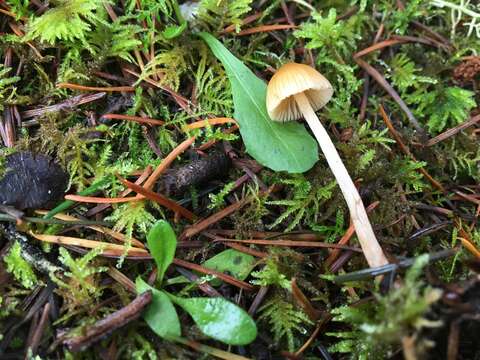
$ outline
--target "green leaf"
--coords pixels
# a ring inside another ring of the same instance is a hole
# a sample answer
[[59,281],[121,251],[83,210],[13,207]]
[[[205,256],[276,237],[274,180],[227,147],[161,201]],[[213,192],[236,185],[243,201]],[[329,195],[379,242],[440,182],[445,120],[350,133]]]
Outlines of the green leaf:
[[158,273],[157,277],[161,282],[166,271],[173,260],[175,253],[177,242],[176,236],[172,228],[168,222],[160,219],[160,221],[156,222],[147,235],[147,241],[150,252],[155,261],[158,268]]
[[[250,273],[254,267],[256,262],[253,256],[240,252],[234,249],[228,249],[218,254],[204,262],[202,266],[219,272],[226,273],[234,277],[239,280],[244,280]],[[174,278],[170,278],[166,281],[170,285],[190,282],[185,276],[179,276]],[[216,278],[209,282],[214,286],[219,286],[222,281]]]
[[159,336],[167,339],[181,336],[181,328],[177,313],[169,297],[165,293],[150,286],[139,277],[136,278],[136,289],[139,294],[146,291],[151,290],[152,292],[152,302],[147,308],[143,315],[143,317],[151,329]]
[[[202,265],[207,268],[220,272],[229,274],[239,280],[244,280],[252,270],[255,265],[255,258],[252,256],[233,249],[228,249],[218,254],[204,262]],[[219,278],[212,281],[212,285],[221,284]]]
[[174,303],[180,306],[191,315],[193,319],[201,331],[206,335],[230,345],[245,345],[250,343],[257,337],[257,329],[254,320],[242,309],[238,306],[222,298],[180,298],[168,293],[166,293]]
[[318,152],[317,143],[307,132],[303,125],[295,122],[281,123],[275,122],[270,119],[266,109],[266,84],[260,79],[238,59],[234,56],[217,40],[210,34],[203,32],[198,35],[208,44],[213,53],[223,64],[231,84],[235,109],[234,116],[240,126],[240,131],[248,153],[260,163],[276,171],[287,171],[293,173],[300,173],[309,170],[318,159]]

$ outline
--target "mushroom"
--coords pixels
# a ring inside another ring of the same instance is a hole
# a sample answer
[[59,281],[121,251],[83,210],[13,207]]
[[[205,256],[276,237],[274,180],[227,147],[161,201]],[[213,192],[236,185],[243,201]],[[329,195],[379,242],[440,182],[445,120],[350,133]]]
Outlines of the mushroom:
[[370,267],[375,267],[389,264],[376,238],[360,196],[339,155],[327,132],[314,112],[324,106],[332,97],[333,89],[329,81],[313,68],[307,65],[295,63],[287,63],[278,69],[269,82],[267,90],[266,106],[272,120],[279,121],[286,121],[297,120],[303,116],[312,130],[345,198],[356,233],[365,257]]

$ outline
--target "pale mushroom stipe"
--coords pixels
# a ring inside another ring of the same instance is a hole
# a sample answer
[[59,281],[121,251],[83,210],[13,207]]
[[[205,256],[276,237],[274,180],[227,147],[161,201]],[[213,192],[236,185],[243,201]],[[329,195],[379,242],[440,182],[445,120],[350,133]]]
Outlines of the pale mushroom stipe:
[[317,140],[334,175],[346,201],[354,227],[365,257],[370,267],[376,267],[389,264],[376,238],[366,212],[364,205],[356,187],[352,180],[327,132],[314,112],[323,107],[331,98],[333,94],[333,87],[327,79],[313,68],[307,65],[295,63],[287,63],[278,69],[269,82],[267,90],[266,105],[269,115],[274,121],[287,121],[296,120],[302,117],[306,120]]

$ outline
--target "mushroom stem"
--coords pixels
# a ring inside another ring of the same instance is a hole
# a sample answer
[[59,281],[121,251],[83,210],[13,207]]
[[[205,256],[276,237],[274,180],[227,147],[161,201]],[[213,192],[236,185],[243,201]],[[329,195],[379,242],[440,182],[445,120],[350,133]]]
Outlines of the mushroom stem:
[[321,148],[343,194],[350,212],[351,219],[354,225],[356,233],[365,257],[370,267],[376,267],[389,264],[377,240],[370,223],[364,206],[360,196],[339,155],[327,132],[316,115],[306,95],[302,92],[294,95],[295,100],[299,108],[314,134]]

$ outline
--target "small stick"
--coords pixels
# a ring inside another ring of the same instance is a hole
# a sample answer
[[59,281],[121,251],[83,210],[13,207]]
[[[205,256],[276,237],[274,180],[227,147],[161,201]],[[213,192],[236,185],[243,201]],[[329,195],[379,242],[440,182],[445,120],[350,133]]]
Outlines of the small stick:
[[57,104],[34,109],[29,110],[21,112],[22,119],[27,119],[32,118],[46,114],[52,112],[56,112],[62,110],[68,110],[73,108],[79,105],[81,105],[95,101],[105,97],[106,92],[98,92],[100,93],[88,94],[82,94],[71,98],[63,102]]
[[93,344],[112,333],[115,330],[138,318],[143,310],[152,300],[152,291],[146,291],[139,295],[129,304],[123,308],[111,314],[85,329],[85,331],[82,335],[64,340],[63,344],[67,346],[69,350],[75,352],[84,350]]

